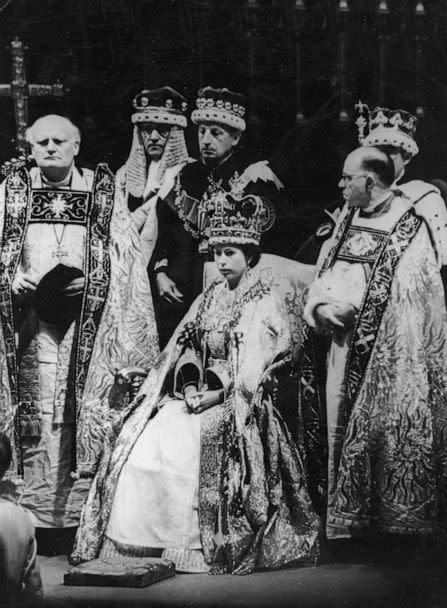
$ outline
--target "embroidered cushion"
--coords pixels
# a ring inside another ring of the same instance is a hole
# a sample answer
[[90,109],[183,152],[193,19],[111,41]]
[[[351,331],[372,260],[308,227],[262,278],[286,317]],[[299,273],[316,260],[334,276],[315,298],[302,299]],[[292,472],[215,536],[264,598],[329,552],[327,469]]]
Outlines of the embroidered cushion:
[[70,586],[100,586],[123,587],[145,587],[175,575],[175,568],[173,562],[164,558],[130,557],[117,556],[93,560],[71,568],[64,574],[64,584]]

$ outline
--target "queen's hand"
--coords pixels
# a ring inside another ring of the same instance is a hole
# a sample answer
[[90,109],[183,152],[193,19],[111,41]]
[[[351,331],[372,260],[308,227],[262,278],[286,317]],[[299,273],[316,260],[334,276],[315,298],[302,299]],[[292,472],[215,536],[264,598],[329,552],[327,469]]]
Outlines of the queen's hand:
[[216,389],[218,390],[189,391],[185,397],[186,403],[191,412],[197,414],[216,405],[223,402],[224,393],[223,389]]

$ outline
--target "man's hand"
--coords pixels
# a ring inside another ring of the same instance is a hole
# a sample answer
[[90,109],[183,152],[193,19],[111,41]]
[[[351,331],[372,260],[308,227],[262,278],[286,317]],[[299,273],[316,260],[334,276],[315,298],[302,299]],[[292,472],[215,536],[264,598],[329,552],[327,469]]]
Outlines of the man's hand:
[[80,277],[71,281],[65,288],[62,292],[67,296],[75,296],[83,292],[85,283],[85,277]]
[[196,414],[203,412],[203,411],[221,403],[223,399],[223,392],[222,388],[217,390],[193,391],[189,391],[185,399],[186,403],[191,412]]
[[350,330],[355,326],[357,309],[349,302],[341,301],[343,302],[338,301],[335,306],[335,313],[338,320],[342,322],[345,330]]
[[336,306],[332,304],[320,304],[315,308],[314,315],[317,325],[321,329],[327,330],[331,332],[343,329],[345,329],[344,323],[338,318],[336,314],[337,310]]
[[356,309],[352,304],[344,302],[338,302],[334,303],[322,304],[315,307],[314,315],[318,328],[326,330],[335,333],[346,332],[353,328],[355,324],[356,314]]
[[35,292],[37,285],[35,280],[28,274],[23,274],[19,272],[16,276],[13,282],[12,287],[12,293],[15,295],[22,295],[31,293]]
[[181,303],[183,302],[183,295],[177,288],[175,282],[170,279],[164,272],[160,272],[156,274],[156,280],[158,289],[160,296],[170,303],[176,302]]

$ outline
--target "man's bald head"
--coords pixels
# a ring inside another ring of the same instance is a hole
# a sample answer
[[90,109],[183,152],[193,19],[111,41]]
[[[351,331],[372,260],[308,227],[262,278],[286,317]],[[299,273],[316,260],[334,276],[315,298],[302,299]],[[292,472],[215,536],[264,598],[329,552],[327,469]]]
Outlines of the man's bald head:
[[46,178],[51,181],[63,181],[73,166],[74,160],[79,151],[80,139],[80,131],[68,118],[57,115],[46,115],[36,120],[33,124],[27,131],[27,140],[31,145],[32,155],[38,166]]
[[50,114],[38,118],[26,131],[26,140],[32,145],[35,140],[35,136],[39,133],[40,130],[50,128],[60,128],[65,130],[70,133],[71,137],[79,144],[81,140],[81,134],[79,129],[67,118],[63,116],[54,114]]
[[373,173],[378,179],[383,187],[388,188],[393,184],[395,178],[394,163],[387,153],[375,147],[359,147],[353,151],[347,156],[346,161],[348,161],[348,159],[355,164],[357,164],[362,171]]
[[350,207],[368,207],[375,198],[382,195],[384,191],[389,190],[394,181],[395,174],[393,161],[386,153],[373,147],[359,147],[350,153],[346,158],[343,169],[342,177],[339,183],[344,198]]

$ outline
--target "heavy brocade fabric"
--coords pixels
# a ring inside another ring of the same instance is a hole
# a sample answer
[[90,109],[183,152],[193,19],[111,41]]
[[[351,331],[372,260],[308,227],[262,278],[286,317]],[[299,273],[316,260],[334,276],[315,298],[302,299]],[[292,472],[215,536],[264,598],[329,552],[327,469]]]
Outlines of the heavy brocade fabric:
[[[438,533],[446,524],[447,476],[447,321],[444,292],[435,252],[426,226],[411,213],[404,216],[391,236],[388,244],[375,264],[361,308],[348,359],[345,378],[348,401],[344,417],[339,421],[343,426],[342,439],[336,447],[335,461],[337,466],[335,492],[327,513],[327,525],[353,532],[368,528],[390,533],[413,534]],[[307,411],[308,454],[311,466],[318,462],[321,469],[325,466],[324,443],[324,397],[323,384],[317,385],[318,367],[303,367],[303,404],[314,402],[314,409]],[[324,486],[325,473],[313,468],[313,476]]]
[[[91,286],[91,301],[84,296],[84,324],[78,336],[72,327],[67,332],[60,354],[68,374],[71,344],[64,345],[67,340],[77,339],[76,398],[76,475],[83,477],[93,477],[102,451],[104,438],[109,427],[113,427],[122,405],[123,394],[113,389],[116,370],[129,365],[140,365],[148,367],[158,354],[158,343],[150,290],[145,269],[142,263],[138,237],[121,192],[117,189],[110,218],[109,233],[106,238],[107,251],[87,256],[90,266],[86,265],[85,270],[88,277],[86,284]],[[6,359],[5,339],[2,332],[0,343],[0,416],[3,431],[9,432],[13,428],[16,411],[13,403]],[[102,256],[109,260],[109,279],[101,316],[97,325],[93,326],[87,315],[90,305],[94,313],[95,296],[93,292],[95,282],[103,278],[95,275],[102,260]],[[63,388],[67,378],[58,377],[58,386]],[[98,242],[95,235],[96,242],[88,244],[93,251]],[[85,366],[85,355],[88,351],[89,360]],[[3,212],[0,216],[0,229],[3,223]],[[5,208],[2,201],[1,212]],[[98,226],[102,222],[98,216]],[[84,174],[92,173],[85,170]]]
[[397,183],[396,187],[400,193],[411,201],[414,206],[416,214],[424,219],[427,224],[431,239],[434,245],[439,265],[443,266],[447,265],[447,211],[445,203],[438,189],[433,184],[418,180],[413,180],[403,184]]
[[[318,552],[319,521],[312,509],[307,492],[307,482],[301,457],[273,401],[271,379],[275,369],[283,366],[290,357],[290,335],[286,314],[281,303],[265,284],[257,280],[251,282],[237,295],[225,332],[226,358],[233,377],[233,386],[224,404],[211,408],[201,415],[201,451],[199,493],[199,519],[202,547],[206,561],[215,573],[226,572],[245,574],[257,568],[276,568],[291,562],[307,565],[314,563]],[[84,509],[72,558],[77,562],[97,558],[106,530],[118,477],[135,442],[158,408],[178,359],[185,349],[185,340],[205,358],[208,347],[213,348],[207,341],[216,325],[216,315],[225,297],[226,284],[218,283],[213,285],[196,301],[150,372],[134,403],[130,405],[124,425],[116,443],[109,441]]]
[[91,477],[96,471],[101,453],[105,434],[104,420],[110,421],[111,426],[120,415],[122,404],[122,393],[112,391],[116,372],[126,366],[141,366],[147,368],[155,361],[158,355],[158,337],[150,289],[145,266],[142,261],[138,235],[134,228],[133,223],[121,191],[117,188],[110,228],[110,280],[108,294],[99,328],[96,337],[81,404],[78,411],[77,440],[77,469],[79,474]]
[[[132,212],[132,216],[139,234],[143,261],[147,268],[158,236],[158,223],[156,211],[157,202],[160,198],[164,199],[174,186],[175,180],[178,173],[188,161],[188,157],[182,129],[173,126],[167,147],[160,162],[150,164],[148,169],[148,164],[142,143],[134,151],[134,145],[127,162],[116,173],[116,187],[121,189],[121,195]],[[129,196],[136,197],[140,206],[135,209],[129,203]],[[138,135],[138,129],[135,125],[134,142],[141,139],[141,135]],[[153,165],[158,167],[155,178],[151,178]]]
[[376,340],[367,369],[346,428],[341,456],[333,509],[328,514],[328,523],[339,524],[360,528],[371,525],[386,532],[412,534],[435,533],[446,526],[447,486],[447,320],[444,294],[435,254],[424,224],[422,225],[396,270],[389,298],[378,331]]

